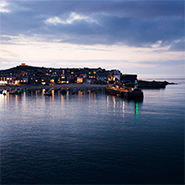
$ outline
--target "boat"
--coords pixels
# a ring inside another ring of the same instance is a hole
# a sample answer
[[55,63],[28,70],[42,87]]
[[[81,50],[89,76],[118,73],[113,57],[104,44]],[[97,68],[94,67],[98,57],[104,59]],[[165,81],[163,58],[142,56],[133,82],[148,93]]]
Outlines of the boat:
[[52,96],[52,90],[50,89],[48,90],[46,90],[44,94],[46,96]]
[[124,87],[114,86],[115,85],[111,86],[107,86],[105,89],[105,93],[108,94],[117,96],[128,99],[143,99],[144,96],[142,91],[137,87],[132,88]]
[[15,92],[11,92],[13,91],[9,92],[9,95],[15,95]]
[[22,91],[15,91],[14,94],[17,95],[21,95],[22,93]]
[[71,95],[78,94],[78,90],[76,89],[74,89],[70,92],[73,94]]
[[63,89],[59,92],[63,95],[64,95],[68,92],[64,89]]
[[24,92],[21,90],[15,89],[15,91],[11,91],[10,90],[9,95],[20,95]]

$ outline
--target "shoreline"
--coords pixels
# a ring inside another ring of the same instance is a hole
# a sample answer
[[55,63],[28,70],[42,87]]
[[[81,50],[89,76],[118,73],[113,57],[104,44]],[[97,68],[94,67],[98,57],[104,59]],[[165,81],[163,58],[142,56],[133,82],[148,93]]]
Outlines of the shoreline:
[[104,88],[102,89],[106,88],[107,84],[102,84],[104,85],[98,84],[79,84],[75,83],[73,84],[57,84],[53,86],[47,85],[24,85],[26,84],[22,85],[0,85],[0,89],[2,89],[6,90],[10,88],[13,90],[19,88],[25,89],[28,88],[34,90],[38,90],[42,88],[43,89],[54,88],[52,89],[56,90],[60,88],[62,89],[73,88],[89,88],[87,89],[96,88]]

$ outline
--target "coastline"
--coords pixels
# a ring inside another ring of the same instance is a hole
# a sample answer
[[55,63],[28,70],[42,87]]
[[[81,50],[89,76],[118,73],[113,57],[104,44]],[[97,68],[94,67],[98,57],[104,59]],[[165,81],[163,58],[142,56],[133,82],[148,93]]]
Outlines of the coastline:
[[28,88],[34,90],[38,90],[42,88],[43,89],[54,88],[52,89],[56,90],[60,88],[62,89],[73,88],[81,88],[79,89],[86,88],[90,89],[93,88],[103,88],[103,89],[108,85],[106,84],[103,85],[99,84],[82,84],[72,83],[70,84],[57,84],[53,86],[47,85],[24,85],[26,84],[22,85],[0,85],[0,89],[2,89],[6,90],[10,88],[13,90],[16,89],[21,88],[23,89]]

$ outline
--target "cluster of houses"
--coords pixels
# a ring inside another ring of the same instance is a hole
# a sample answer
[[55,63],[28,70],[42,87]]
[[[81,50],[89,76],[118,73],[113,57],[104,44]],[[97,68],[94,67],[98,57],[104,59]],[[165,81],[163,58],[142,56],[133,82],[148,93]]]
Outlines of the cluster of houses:
[[23,64],[13,68],[5,70],[0,70],[0,84],[18,85],[21,84],[40,85],[40,84],[44,85],[53,84],[75,83],[97,84],[106,84],[111,81],[113,82],[128,81],[133,82],[137,79],[137,75],[130,75],[124,74],[124,75],[118,70],[106,70],[99,67],[100,68],[52,68],[38,67],[28,66],[23,63]]

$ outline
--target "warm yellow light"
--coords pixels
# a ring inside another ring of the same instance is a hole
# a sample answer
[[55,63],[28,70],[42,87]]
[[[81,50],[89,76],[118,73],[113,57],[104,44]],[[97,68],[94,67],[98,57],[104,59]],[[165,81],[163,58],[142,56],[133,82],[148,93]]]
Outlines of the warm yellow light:
[[0,84],[7,84],[7,81],[0,81]]
[[83,83],[83,78],[77,77],[77,83]]

